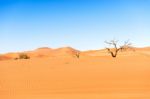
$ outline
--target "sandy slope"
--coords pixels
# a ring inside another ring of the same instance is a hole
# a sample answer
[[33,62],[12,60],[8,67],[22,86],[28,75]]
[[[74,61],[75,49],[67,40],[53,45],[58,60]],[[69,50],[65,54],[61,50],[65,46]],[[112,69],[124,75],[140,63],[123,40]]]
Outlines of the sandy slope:
[[[121,54],[115,59],[111,58],[110,56],[106,55],[101,51],[102,55],[97,52],[86,52],[82,54],[80,59],[73,57],[52,57],[32,58],[29,60],[10,60],[0,61],[0,99],[150,99],[150,55],[148,54],[149,50],[141,50],[143,51],[131,52],[125,52]],[[95,53],[99,54],[97,55],[97,57]],[[94,53],[94,55],[91,54]]]

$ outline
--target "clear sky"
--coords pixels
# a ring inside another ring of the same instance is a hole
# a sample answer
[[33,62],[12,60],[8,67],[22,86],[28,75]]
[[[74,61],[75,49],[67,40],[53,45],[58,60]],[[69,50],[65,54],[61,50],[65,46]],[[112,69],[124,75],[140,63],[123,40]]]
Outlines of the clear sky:
[[104,41],[106,40],[117,39],[121,41],[130,39],[134,46],[141,47],[146,46],[150,46],[150,0],[0,0],[0,53],[18,51],[29,50],[34,49],[40,47],[50,47],[54,48],[66,46],[70,46],[80,50],[99,49],[105,47]]

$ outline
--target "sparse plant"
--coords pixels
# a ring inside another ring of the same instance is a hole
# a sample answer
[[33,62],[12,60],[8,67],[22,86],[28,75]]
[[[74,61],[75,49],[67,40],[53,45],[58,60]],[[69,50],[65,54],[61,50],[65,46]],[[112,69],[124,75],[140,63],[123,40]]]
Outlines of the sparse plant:
[[112,40],[110,41],[105,41],[105,43],[111,46],[113,46],[113,48],[106,48],[109,53],[110,53],[113,58],[117,57],[119,51],[124,51],[132,47],[129,46],[131,46],[131,42],[130,44],[129,40],[124,42],[125,43],[121,46],[118,46],[118,41],[116,40]]
[[19,59],[30,59],[30,58],[26,53],[23,53],[19,54]]
[[18,60],[18,58],[14,58],[14,60]]
[[79,60],[80,57],[80,52],[76,52],[75,55]]

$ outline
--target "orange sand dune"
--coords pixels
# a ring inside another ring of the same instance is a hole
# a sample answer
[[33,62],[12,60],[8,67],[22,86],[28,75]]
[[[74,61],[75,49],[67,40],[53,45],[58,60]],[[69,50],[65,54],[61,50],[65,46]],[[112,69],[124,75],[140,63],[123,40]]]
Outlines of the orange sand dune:
[[[54,51],[53,49],[47,49],[49,50],[53,50],[51,53],[59,53],[54,57],[49,56],[40,58],[36,57],[26,60],[6,60],[0,61],[0,99],[150,99],[150,56],[147,49],[145,52],[142,48],[142,51],[129,51],[120,53],[117,58],[110,57],[108,53],[104,50],[99,51],[95,51],[81,52],[81,56],[79,60],[75,57],[59,57],[71,54],[69,49],[69,51],[65,49],[58,49]],[[41,49],[37,49],[35,53],[39,53],[39,50],[42,54],[46,52]],[[33,52],[29,52],[34,54],[33,50]]]
[[37,58],[50,57],[75,57],[75,55],[78,51],[79,53],[79,51],[70,47],[65,47],[54,49],[53,49],[46,47],[42,47],[44,48],[39,48],[35,50],[31,51],[20,52],[14,53],[9,53],[1,55],[0,56],[0,60],[10,60],[11,59],[12,60],[18,58],[19,58],[19,54],[23,54],[22,53],[26,54],[31,58],[35,58],[39,57]]

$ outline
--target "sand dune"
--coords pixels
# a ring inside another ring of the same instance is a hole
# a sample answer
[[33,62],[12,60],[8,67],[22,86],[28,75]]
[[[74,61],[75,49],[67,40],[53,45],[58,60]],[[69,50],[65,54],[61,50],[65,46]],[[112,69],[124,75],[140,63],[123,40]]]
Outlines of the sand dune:
[[[32,51],[27,51],[15,53],[9,53],[1,55],[0,56],[0,60],[5,60],[14,59],[19,57],[19,54],[24,53],[31,57],[31,58],[35,58],[50,57],[77,57],[74,55],[78,52],[80,52],[80,55],[84,57],[85,56],[110,56],[110,55],[107,51],[106,49],[95,50],[83,51],[82,52],[73,48],[69,47],[65,47],[54,49],[46,47],[41,47],[43,48],[39,48]],[[150,47],[147,47],[143,48],[136,48],[130,49],[126,51],[121,51],[123,52],[119,53],[119,57],[121,55],[125,56],[136,55],[141,54],[150,55]]]
[[[49,48],[42,48],[32,51],[28,51],[28,54],[32,56],[42,55],[45,57],[34,57],[30,59],[26,60],[4,60],[0,61],[0,99],[150,99],[150,56],[148,53],[150,50],[138,49],[135,51],[128,51],[120,53],[118,57],[114,59],[105,50],[101,50],[81,52],[80,60],[74,57],[68,57],[70,55],[74,55],[75,49],[66,47],[68,48],[51,49]],[[17,54],[7,54],[6,53],[7,57],[12,55],[13,57]],[[67,57],[60,57],[62,56],[67,56]],[[53,56],[55,53],[55,57]]]
[[11,58],[11,57],[3,55],[1,55],[0,58],[0,60],[10,60]]
[[41,47],[43,48],[39,48],[35,50],[31,51],[27,51],[14,53],[9,53],[1,55],[0,56],[0,60],[11,60],[15,59],[19,57],[19,54],[23,54],[22,53],[26,54],[31,58],[36,58],[51,57],[75,57],[75,55],[78,51],[79,53],[79,50],[74,49],[70,47],[65,47],[54,49],[53,49],[46,47]]

